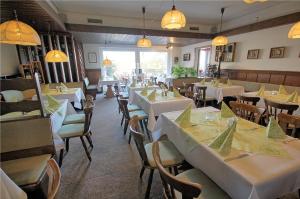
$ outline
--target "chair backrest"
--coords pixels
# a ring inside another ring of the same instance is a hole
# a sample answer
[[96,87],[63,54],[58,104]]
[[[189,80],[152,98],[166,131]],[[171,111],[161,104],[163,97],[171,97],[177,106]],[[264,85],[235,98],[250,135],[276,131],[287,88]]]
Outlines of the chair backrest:
[[258,124],[260,121],[262,113],[259,110],[256,106],[248,104],[246,104],[234,101],[230,101],[229,103],[231,108],[232,108],[233,112],[240,117],[250,121],[254,122]]
[[296,132],[300,127],[300,116],[291,115],[284,113],[279,113],[278,116],[278,122],[282,128],[287,134],[290,127],[292,127],[292,129],[291,136],[295,137],[296,136]]
[[85,119],[84,129],[84,133],[88,133],[90,130],[90,126],[92,118],[93,113],[94,105],[93,103],[86,103],[84,107]]
[[260,99],[260,97],[243,96],[242,96],[238,96],[238,101],[245,104],[248,104],[256,106],[257,103]]
[[168,172],[166,171],[161,162],[159,152],[159,146],[158,142],[154,142],[153,145],[152,151],[154,159],[160,174],[164,188],[164,192],[166,197],[169,199],[176,199],[175,192],[174,194],[174,189],[181,193],[182,195],[182,199],[191,199],[196,198],[200,195],[201,191],[201,185],[199,184],[181,180],[175,177]]
[[91,95],[86,95],[85,98],[86,98],[86,102],[90,102],[93,103],[94,101],[94,97]]
[[144,141],[145,139],[143,134],[139,132],[139,127],[138,122],[139,120],[137,116],[133,116],[135,117],[131,118],[129,125],[131,135],[133,136],[135,143],[142,161],[144,165],[149,165],[148,160],[144,146]]
[[85,87],[88,87],[89,85],[89,80],[86,76],[84,79],[84,83]]
[[165,88],[169,89],[166,83],[162,82],[163,81],[158,81],[157,85],[160,87],[162,86],[160,85],[164,85]]
[[54,199],[56,194],[58,190],[60,185],[61,173],[58,165],[54,159],[52,157],[49,161],[48,159],[47,168],[47,172],[46,170],[49,179],[48,188],[48,194],[47,199]]
[[192,83],[188,84],[185,84],[184,86],[185,92],[184,96],[185,94],[185,97],[193,98],[194,96],[194,84]]
[[294,111],[298,109],[299,107],[299,105],[293,104],[284,104],[272,101],[265,99],[264,98],[266,109],[266,115],[268,119],[270,116],[274,116],[275,120],[276,119],[278,114],[284,112],[290,115],[292,115]]
[[125,118],[129,120],[130,118],[128,109],[127,104],[128,104],[128,100],[126,99],[119,99],[120,106],[121,110],[123,113],[125,117]]

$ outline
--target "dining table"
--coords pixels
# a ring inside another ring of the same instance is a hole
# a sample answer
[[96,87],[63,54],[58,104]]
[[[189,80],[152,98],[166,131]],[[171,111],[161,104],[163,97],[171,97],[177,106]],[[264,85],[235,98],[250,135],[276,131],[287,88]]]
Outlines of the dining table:
[[226,155],[222,154],[217,150],[210,147],[209,144],[219,135],[227,129],[230,118],[222,118],[219,110],[212,107],[205,107],[191,110],[190,121],[192,125],[183,127],[176,122],[176,118],[184,111],[176,111],[161,114],[158,119],[152,135],[153,139],[157,140],[163,135],[167,135],[168,139],[172,142],[189,163],[194,167],[202,171],[234,199],[259,199],[278,198],[288,193],[296,191],[300,188],[300,143],[299,139],[287,136],[282,139],[275,139],[266,137],[266,127],[257,124],[240,118],[236,118],[237,124],[234,134],[230,153]]
[[299,108],[295,111],[294,111],[293,115],[300,115],[300,99],[299,97],[297,102],[287,102],[289,95],[287,94],[281,94],[277,91],[264,91],[264,93],[260,96],[257,95],[257,91],[254,92],[247,92],[243,94],[243,96],[254,97],[260,97],[260,99],[257,103],[256,106],[260,108],[260,110],[264,110],[265,108],[265,104],[264,99],[270,100],[278,103],[287,104],[294,104],[299,105]]
[[120,81],[118,79],[111,77],[106,77],[104,78],[99,80],[98,87],[99,88],[105,85],[107,86],[106,95],[105,93],[107,99],[108,98],[113,98],[114,96],[114,94],[112,88],[113,85],[118,85],[119,88]]
[[[128,101],[129,103],[133,103],[134,99],[134,98],[136,95],[135,91],[140,91],[144,89],[145,87],[145,85],[138,84],[135,86],[129,86],[128,88],[128,92],[129,96]],[[150,85],[152,86],[148,86],[146,87],[150,90],[159,89],[159,86],[157,85]]]
[[162,90],[158,89],[160,90],[156,90],[156,99],[154,100],[149,100],[148,97],[153,90],[148,90],[146,95],[145,96],[140,93],[143,91],[135,91],[136,94],[133,100],[133,103],[137,105],[143,109],[148,115],[148,122],[147,126],[148,130],[153,131],[154,128],[156,123],[156,119],[155,117],[159,116],[161,113],[185,109],[189,104],[192,104],[192,107],[195,107],[194,101],[192,99],[182,96],[175,97],[173,92],[167,92],[167,96],[163,96],[162,94]]
[[223,97],[232,96],[239,96],[243,94],[244,92],[244,87],[239,85],[230,85],[222,83],[220,83],[216,86],[214,85],[210,82],[206,82],[203,84],[199,82],[195,83],[194,82],[194,87],[203,87],[203,86],[207,87],[206,92],[206,96],[211,98],[211,97],[217,100],[218,103],[222,102],[223,98]]

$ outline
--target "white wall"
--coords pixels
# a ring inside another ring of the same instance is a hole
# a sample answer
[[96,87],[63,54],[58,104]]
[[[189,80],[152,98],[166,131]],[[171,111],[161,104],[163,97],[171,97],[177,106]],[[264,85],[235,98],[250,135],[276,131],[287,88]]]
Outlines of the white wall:
[[[223,62],[221,66],[222,68],[231,69],[238,69],[261,70],[266,70],[289,71],[300,71],[300,60],[299,56],[300,52],[300,39],[292,40],[287,38],[288,31],[292,25],[291,23],[290,25],[286,25],[247,33],[228,37],[230,42],[236,42],[237,44],[236,52],[235,57],[235,62],[228,62],[230,63]],[[181,58],[184,53],[191,53],[191,60],[187,62],[183,61],[181,62],[185,67],[194,66],[195,52],[195,47],[202,47],[206,46],[211,45],[211,41],[200,43],[182,47],[181,52]],[[274,59],[269,59],[270,49],[270,48],[274,47],[286,47],[285,56],[284,58]],[[255,60],[247,60],[247,52],[251,49],[260,49],[260,55],[259,59]],[[212,48],[211,64],[218,64],[214,62],[215,51],[215,47]]]
[[18,69],[19,61],[17,52],[16,45],[2,44],[0,44],[0,55],[1,53],[0,60],[0,76],[7,76],[14,75],[18,73]]

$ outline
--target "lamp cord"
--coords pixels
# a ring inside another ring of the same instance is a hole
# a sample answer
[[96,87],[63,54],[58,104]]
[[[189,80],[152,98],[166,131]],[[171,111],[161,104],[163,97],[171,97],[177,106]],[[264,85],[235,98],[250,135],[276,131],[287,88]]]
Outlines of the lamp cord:
[[15,16],[16,21],[18,21],[18,16],[16,10],[13,10],[14,18]]
[[145,31],[146,33],[145,28],[145,9],[146,11],[145,7],[142,7],[143,19],[143,29],[144,39],[145,37]]
[[221,34],[222,29],[223,17],[223,13],[224,15],[225,8],[221,8],[221,19],[220,32]]

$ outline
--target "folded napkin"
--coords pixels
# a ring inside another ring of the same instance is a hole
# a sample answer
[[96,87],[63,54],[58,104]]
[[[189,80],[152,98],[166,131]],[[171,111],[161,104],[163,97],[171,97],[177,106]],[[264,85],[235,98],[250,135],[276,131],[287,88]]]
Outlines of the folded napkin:
[[62,90],[68,90],[68,88],[65,84],[61,83],[60,84],[60,88],[61,86]]
[[231,83],[230,79],[227,80],[227,85],[230,86],[232,85],[232,81]]
[[173,91],[174,97],[180,97],[181,95],[177,89],[175,88],[173,88]]
[[155,101],[156,97],[156,90],[154,90],[147,96],[148,100],[153,101]]
[[273,116],[269,118],[271,119],[270,120],[266,130],[266,134],[268,138],[282,139],[286,137],[286,134],[285,133],[279,125],[277,121],[275,120]]
[[189,104],[185,110],[179,115],[175,121],[177,123],[182,127],[188,127],[192,125],[192,123],[190,121],[191,114],[192,104]]
[[146,96],[148,93],[148,87],[147,86],[143,88],[141,92],[141,95]]
[[278,94],[282,94],[287,95],[288,93],[283,85],[280,85],[279,87]]
[[299,92],[295,91],[288,97],[287,102],[291,102],[298,103],[298,93]]
[[257,96],[263,97],[262,96],[264,95],[265,87],[263,84],[260,89],[258,91],[256,95]]
[[218,87],[219,85],[219,80],[215,80],[213,85],[214,87]]
[[233,139],[234,133],[236,130],[236,128],[237,120],[233,120],[229,126],[228,126],[226,130],[214,139],[209,145],[209,147],[219,150],[217,151],[223,156],[227,155],[231,152],[231,148]]
[[235,117],[235,115],[233,111],[223,102],[222,101],[221,110],[221,116],[222,118],[226,118]]
[[201,80],[200,83],[201,85],[205,85],[206,79],[205,78]]
[[58,109],[60,105],[59,101],[53,97],[49,95],[46,95],[46,96],[48,103],[48,108],[54,110]]

